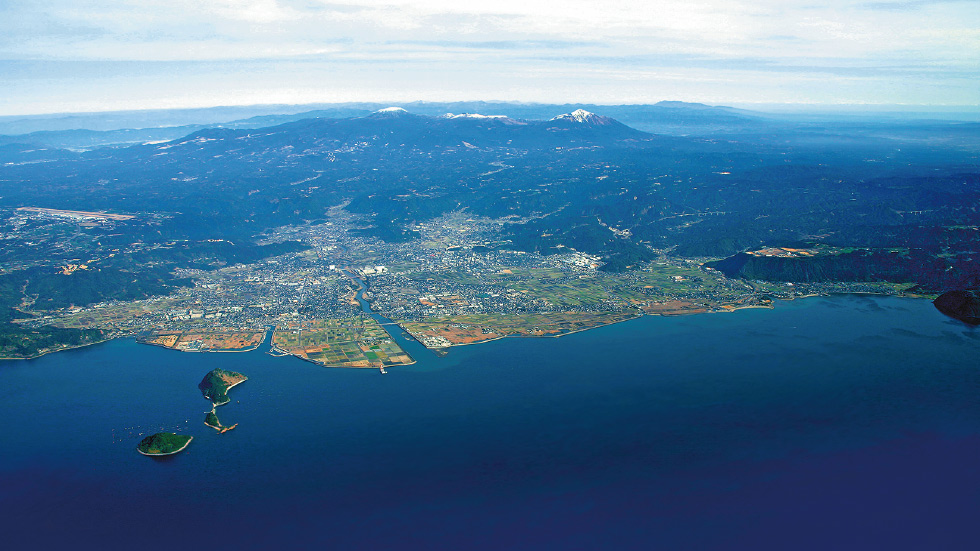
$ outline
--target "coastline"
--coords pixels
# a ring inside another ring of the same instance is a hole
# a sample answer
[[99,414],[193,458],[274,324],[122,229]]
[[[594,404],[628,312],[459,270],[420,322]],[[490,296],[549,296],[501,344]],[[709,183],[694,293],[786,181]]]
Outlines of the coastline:
[[[239,423],[236,423],[230,426],[226,426],[220,425],[220,420],[218,425],[214,425],[208,422],[208,418],[206,416],[204,423],[207,426],[216,430],[220,434],[222,434],[237,427]],[[215,407],[213,407],[210,413],[215,415],[216,420]]]
[[[635,320],[645,316],[676,317],[733,312],[744,309],[774,309],[772,305],[747,305],[728,308],[721,308],[700,312],[692,312],[672,313],[668,314],[639,312],[633,317],[580,329],[577,329],[554,335],[535,335],[519,334],[503,335],[485,340],[473,342],[452,344],[446,347],[425,348],[435,351],[447,351],[453,347],[469,346],[483,344],[507,338],[559,338],[564,336],[587,331],[616,324]],[[795,298],[808,298],[826,295],[808,295],[804,297]],[[416,336],[411,336],[421,342]]]
[[190,436],[185,444],[180,448],[171,452],[165,453],[148,453],[144,452],[137,447],[137,451],[141,454],[145,456],[156,457],[160,457],[172,455],[176,454],[184,450],[190,443],[194,437]]
[[33,356],[27,357],[0,357],[0,361],[13,360],[33,360],[44,356],[50,354],[71,350],[78,349],[99,344],[122,337],[120,336],[114,336],[94,342],[60,348],[55,350],[49,350]]
[[[702,313],[707,314],[726,313],[746,309],[775,309],[774,305],[770,304],[771,305],[753,305],[737,306],[729,308],[722,308],[708,311]],[[695,312],[690,314],[643,314],[646,315],[674,316],[693,315],[697,315]],[[822,296],[820,295],[811,295],[814,296]]]
[[270,346],[270,350],[266,353],[274,357],[294,356],[292,354],[280,348],[273,342]]
[[[378,366],[362,366],[336,365],[326,364],[288,352],[282,352],[279,354],[269,354],[275,357],[293,357],[318,366],[327,368],[348,369],[378,369]],[[381,368],[387,369],[388,368],[412,365],[417,363],[417,360],[407,352],[404,353],[413,360],[410,362],[386,365],[382,365]]]
[[227,400],[219,404],[212,401],[213,408],[215,408],[225,404],[230,403],[231,399],[228,395],[228,393],[231,389],[247,380],[247,378],[238,381],[226,387],[225,392],[224,390],[224,395]]
[[[677,317],[710,314],[728,313],[746,309],[764,309],[771,310],[775,308],[775,301],[771,305],[727,305],[731,308],[717,307],[710,310],[700,312],[656,313],[639,312],[635,317],[611,322],[586,328],[578,329],[555,335],[535,335],[519,334],[503,335],[485,340],[463,343],[456,343],[446,347],[425,347],[429,350],[439,352],[446,352],[452,348],[464,346],[469,346],[483,344],[507,338],[555,338],[634,320],[644,316]],[[929,296],[865,292],[863,293],[831,293],[827,294],[819,293],[776,299],[782,301],[790,301],[802,299],[840,295],[889,296],[895,296],[901,298],[920,299],[929,298]],[[409,333],[417,341],[422,342],[418,337]]]
[[[222,394],[226,400],[223,402],[217,403],[214,399],[209,397],[207,392],[202,391],[204,398],[209,400],[212,404],[212,412],[216,408],[231,402],[231,398],[227,395],[229,391],[236,386],[249,379],[244,375],[243,378],[225,387]],[[220,380],[224,383],[224,379]],[[207,380],[207,375],[204,379]]]
[[[446,351],[451,348],[456,347],[478,345],[508,338],[559,338],[563,336],[586,331],[616,324],[635,320],[648,314],[639,313],[635,316],[627,319],[623,319],[590,327],[568,331],[563,333],[551,335],[535,335],[519,334],[503,335],[489,339],[473,342],[452,344],[447,347],[435,347],[431,348],[426,346],[426,349],[434,351]],[[421,343],[423,342],[414,335],[409,333],[417,342]]]
[[176,349],[182,352],[195,353],[233,353],[250,352],[255,350],[259,348],[262,343],[259,343],[254,346],[249,348],[239,349],[216,349],[194,350],[184,350]]
[[[733,306],[729,308],[718,308],[701,312],[686,312],[665,314],[640,312],[634,317],[581,329],[577,329],[556,335],[504,335],[490,339],[475,342],[451,344],[447,347],[424,348],[434,352],[444,352],[454,347],[483,344],[506,338],[536,338],[547,337],[556,338],[605,326],[632,320],[644,316],[657,316],[668,317],[732,312],[744,309],[773,309],[775,301],[791,301],[817,297],[826,297],[838,295],[891,296],[902,298],[933,300],[934,296],[922,294],[859,292],[848,292],[846,293],[818,293],[775,299],[771,305],[755,305]],[[130,337],[134,335],[117,335],[94,342],[51,350],[29,357],[0,357],[0,361],[19,360],[32,360],[50,354],[96,345],[119,338]],[[322,367],[354,369],[378,369],[371,366],[353,366],[325,364],[287,352],[272,344],[267,354],[276,357],[290,356]],[[137,339],[137,343],[181,352],[202,353],[208,352],[227,353],[251,352],[260,348],[262,343],[246,349],[228,349],[186,350],[149,342],[144,342]],[[411,362],[386,366],[384,368],[412,365],[418,362],[406,350],[405,354],[412,358]],[[418,342],[423,342],[398,323],[392,322]]]
[[[271,343],[270,350],[266,353],[274,357],[293,357],[314,364],[318,366],[327,368],[350,369],[378,369],[378,366],[362,366],[334,365],[323,363],[280,349],[275,343]],[[386,365],[381,366],[382,369],[393,367],[407,366],[416,364],[417,360],[408,352],[403,350],[404,354],[410,358],[411,362]],[[400,329],[404,329],[399,326]]]
[[174,350],[179,352],[194,353],[208,353],[212,352],[219,353],[229,353],[250,352],[259,348],[262,344],[261,342],[251,347],[242,349],[207,349],[191,350],[168,346],[162,344],[137,340],[136,342],[139,344],[154,346],[170,350]]

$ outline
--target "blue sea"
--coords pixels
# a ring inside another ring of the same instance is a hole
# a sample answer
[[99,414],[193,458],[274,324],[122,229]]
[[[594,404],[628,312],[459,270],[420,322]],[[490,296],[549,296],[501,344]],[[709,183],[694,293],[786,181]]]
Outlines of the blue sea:
[[[263,353],[183,353],[121,340],[31,360],[0,363],[0,530],[4,549],[40,549],[61,545],[84,549],[157,549],[199,545],[213,548],[366,549],[921,550],[980,549],[980,331],[943,316],[926,300],[841,296],[778,303],[775,309],[680,317],[648,317],[563,337],[511,339],[453,349],[445,358],[413,349],[419,363],[380,374],[377,370],[332,369]],[[230,391],[231,402],[217,409],[221,422],[239,427],[221,435],[202,424],[209,406],[196,384],[215,367],[243,372],[250,379]],[[164,429],[195,436],[185,452],[165,459],[144,458],[134,450],[141,437]]]

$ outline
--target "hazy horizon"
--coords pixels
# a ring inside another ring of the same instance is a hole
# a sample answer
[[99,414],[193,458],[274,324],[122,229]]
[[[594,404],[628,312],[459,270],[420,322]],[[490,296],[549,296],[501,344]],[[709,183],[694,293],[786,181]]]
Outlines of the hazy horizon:
[[668,99],[727,105],[877,105],[980,106],[980,13],[969,0],[830,1],[817,5],[799,0],[658,2],[640,5],[619,1],[599,5],[577,0],[561,3],[503,1],[481,6],[461,5],[440,0],[346,0],[341,4],[317,0],[219,0],[203,3],[182,0],[160,1],[53,0],[42,4],[12,0],[0,7],[0,116],[176,108],[357,102],[511,101],[540,103],[649,104]]
[[965,104],[961,105],[845,103],[805,103],[729,102],[705,103],[673,98],[643,103],[574,101],[560,102],[528,101],[485,99],[451,99],[440,101],[414,100],[410,101],[374,100],[337,102],[216,104],[193,106],[148,107],[135,109],[100,109],[72,111],[58,111],[0,115],[0,120],[12,120],[66,116],[80,116],[118,114],[134,114],[169,111],[180,112],[226,110],[230,111],[251,109],[273,113],[303,112],[303,110],[344,106],[373,105],[404,106],[451,103],[482,103],[498,105],[515,105],[568,106],[585,105],[614,107],[637,106],[651,106],[660,103],[682,103],[694,105],[755,111],[760,113],[787,114],[891,114],[947,114],[980,116],[980,105]]

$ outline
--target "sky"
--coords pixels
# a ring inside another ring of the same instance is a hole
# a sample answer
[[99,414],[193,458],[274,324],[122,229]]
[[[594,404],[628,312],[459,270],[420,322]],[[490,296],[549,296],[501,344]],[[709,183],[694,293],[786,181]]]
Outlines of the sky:
[[497,0],[478,3],[437,0],[0,0],[0,115],[162,108],[367,101],[391,102],[468,100],[616,104],[677,100],[729,105],[788,103],[980,106],[980,0],[847,1],[843,0]]

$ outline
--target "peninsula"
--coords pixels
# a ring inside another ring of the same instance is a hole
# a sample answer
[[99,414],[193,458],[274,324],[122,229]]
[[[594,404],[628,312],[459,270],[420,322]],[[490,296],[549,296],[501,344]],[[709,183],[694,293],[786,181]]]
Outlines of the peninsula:
[[957,290],[949,291],[941,295],[934,300],[934,305],[939,311],[948,316],[970,325],[980,325],[980,290],[974,289],[972,290]]
[[179,435],[175,433],[161,432],[147,437],[141,440],[137,447],[137,451],[143,455],[152,456],[164,456],[176,454],[184,450],[189,444],[193,437],[184,435]]
[[230,401],[227,395],[228,390],[246,380],[246,376],[240,373],[220,369],[216,368],[206,375],[198,386],[204,397],[210,400],[214,406],[224,405]]

